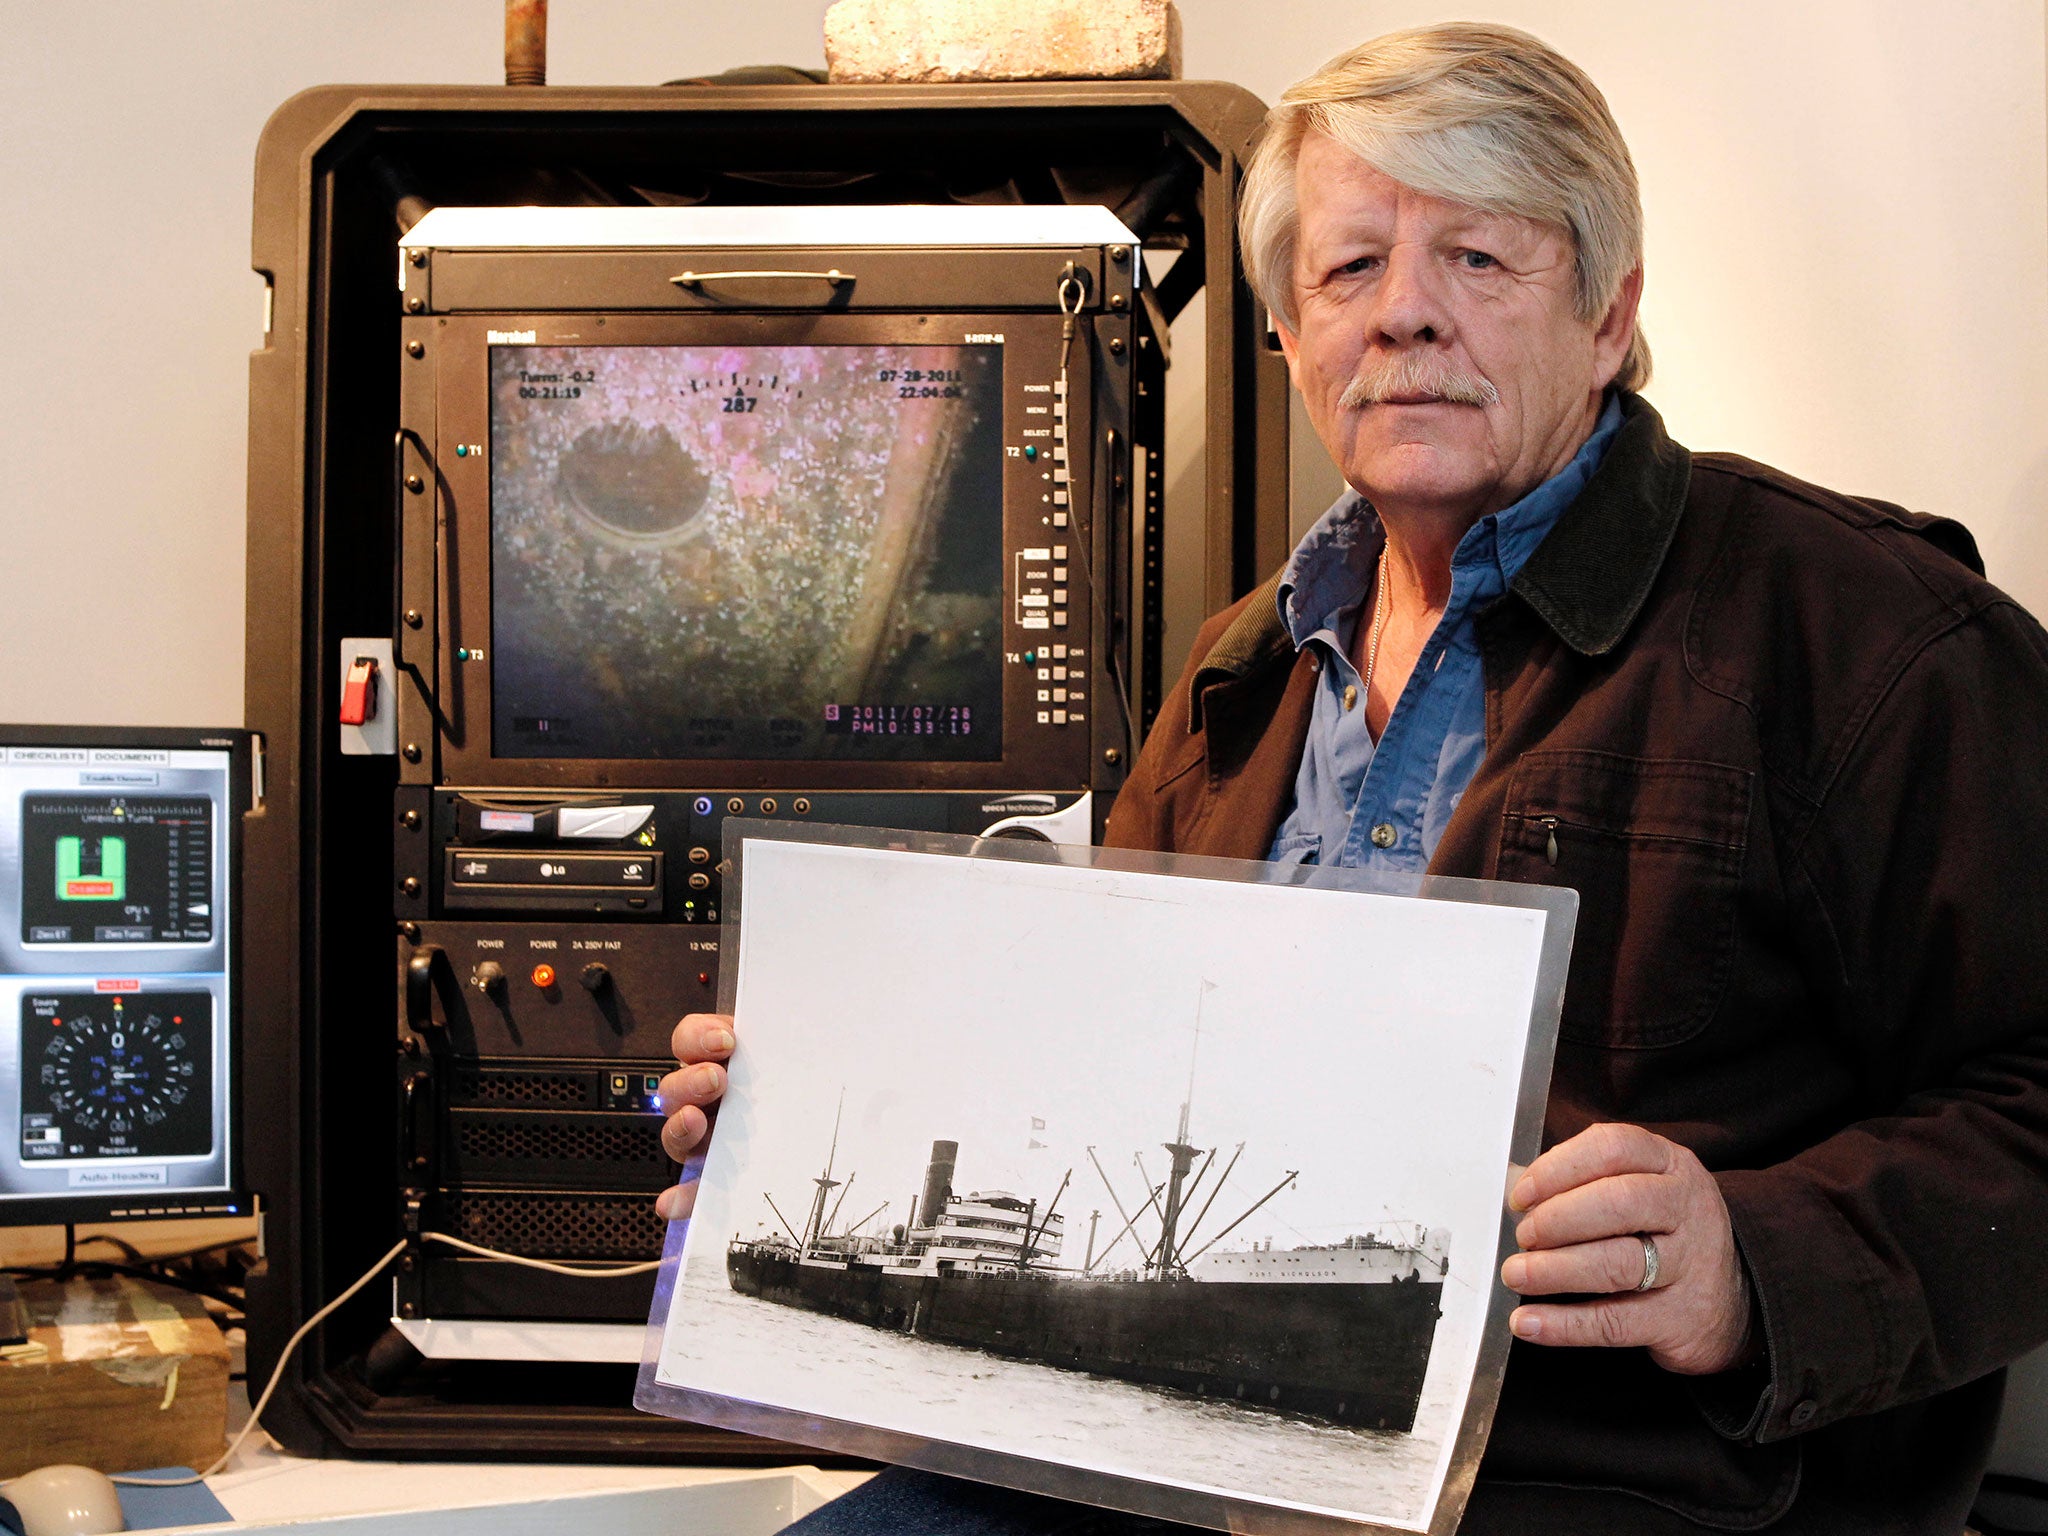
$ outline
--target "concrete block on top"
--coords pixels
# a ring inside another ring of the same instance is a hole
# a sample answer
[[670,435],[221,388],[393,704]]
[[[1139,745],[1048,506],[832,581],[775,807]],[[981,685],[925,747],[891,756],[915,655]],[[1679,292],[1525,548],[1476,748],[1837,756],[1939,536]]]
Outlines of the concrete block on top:
[[1179,78],[1180,71],[1180,18],[1172,0],[836,0],[825,16],[825,51],[832,83],[934,83],[1019,80]]

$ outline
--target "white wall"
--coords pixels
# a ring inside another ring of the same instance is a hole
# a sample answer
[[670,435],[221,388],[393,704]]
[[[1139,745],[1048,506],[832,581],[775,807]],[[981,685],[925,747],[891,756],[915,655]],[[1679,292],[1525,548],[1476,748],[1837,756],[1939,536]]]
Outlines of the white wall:
[[[1529,27],[1582,63],[1603,87],[1637,158],[1647,210],[1647,284],[1642,316],[1658,360],[1650,396],[1689,447],[1735,450],[1831,486],[1960,517],[1979,535],[1993,577],[2037,611],[2048,610],[2048,46],[2041,0],[1976,0],[1961,8],[1902,0],[1720,0],[1714,5],[1631,4],[1626,0],[1520,0],[1451,8],[1398,0],[1371,9],[1374,30],[1466,13]],[[1231,27],[1209,6],[1189,9],[1190,69],[1208,57],[1243,58],[1236,76],[1271,100],[1291,71],[1341,49],[1358,23],[1321,5],[1281,9],[1230,52]]]

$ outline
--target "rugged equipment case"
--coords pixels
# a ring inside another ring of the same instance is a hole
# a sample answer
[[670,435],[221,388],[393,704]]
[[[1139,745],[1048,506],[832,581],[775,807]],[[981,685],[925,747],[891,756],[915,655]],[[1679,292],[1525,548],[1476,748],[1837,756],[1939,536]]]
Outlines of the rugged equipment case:
[[[1244,284],[1234,237],[1238,180],[1264,106],[1240,87],[1203,81],[875,87],[699,83],[643,89],[322,86],[290,99],[266,126],[256,155],[253,264],[270,285],[264,346],[251,357],[246,722],[267,743],[268,805],[246,828],[247,1178],[265,1207],[268,1262],[248,1285],[250,1380],[264,1380],[299,1323],[362,1273],[400,1234],[390,1087],[401,978],[395,974],[390,759],[340,753],[336,653],[342,636],[391,634],[394,624],[393,437],[398,415],[396,234],[430,205],[695,201],[1094,201],[1108,204],[1153,247],[1185,252],[1152,293],[1167,318],[1199,296],[1205,307],[1205,543],[1200,560],[1203,610],[1223,607],[1280,562],[1287,543],[1287,379],[1260,308]],[[380,1280],[305,1340],[266,1415],[266,1427],[295,1454],[592,1459],[816,1460],[816,1453],[635,1412],[632,1365],[422,1362],[387,1332],[391,1293]]]

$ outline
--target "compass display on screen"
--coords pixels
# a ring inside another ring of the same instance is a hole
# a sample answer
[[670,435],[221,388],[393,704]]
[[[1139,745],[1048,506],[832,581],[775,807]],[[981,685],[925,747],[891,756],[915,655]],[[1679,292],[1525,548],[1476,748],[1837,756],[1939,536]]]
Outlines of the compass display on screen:
[[160,1157],[204,1154],[212,1150],[213,1000],[209,992],[94,993],[24,995],[22,1014],[20,1119],[23,1161]]

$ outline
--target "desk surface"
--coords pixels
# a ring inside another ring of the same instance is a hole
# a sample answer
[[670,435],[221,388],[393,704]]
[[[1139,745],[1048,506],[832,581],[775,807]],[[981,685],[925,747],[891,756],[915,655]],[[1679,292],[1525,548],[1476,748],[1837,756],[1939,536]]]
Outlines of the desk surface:
[[[687,1465],[633,1465],[496,1462],[482,1463],[315,1459],[292,1456],[274,1447],[260,1431],[248,1440],[227,1467],[207,1479],[207,1486],[238,1523],[253,1524],[536,1500],[588,1493],[694,1486],[799,1471],[804,1481],[829,1497],[857,1486],[871,1474],[863,1471]],[[247,1419],[248,1399],[237,1382],[229,1406],[231,1435]]]
[[[256,1450],[254,1437],[230,1466],[207,1480],[207,1485],[238,1522],[255,1523],[540,1499],[587,1492],[690,1486],[789,1470],[746,1467],[491,1463],[476,1464],[306,1459],[288,1456],[268,1446]],[[866,1480],[867,1472],[804,1468],[805,1479],[842,1493]]]

